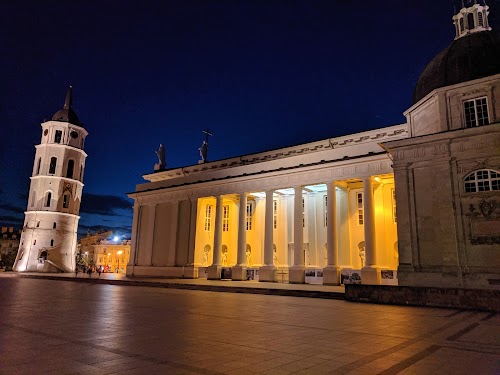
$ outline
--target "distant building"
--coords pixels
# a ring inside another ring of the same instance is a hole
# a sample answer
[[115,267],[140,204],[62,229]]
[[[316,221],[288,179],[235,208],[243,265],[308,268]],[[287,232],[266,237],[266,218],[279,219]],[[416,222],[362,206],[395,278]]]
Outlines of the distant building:
[[14,270],[20,272],[28,271],[33,272],[69,272],[75,270],[75,255],[80,205],[81,201],[86,154],[83,150],[87,132],[83,127],[72,107],[72,92],[70,88],[67,94],[64,107],[53,115],[52,119],[41,124],[42,131],[40,144],[35,146],[36,150],[31,179],[27,208],[21,238],[21,242],[14,266]]
[[77,246],[77,252],[85,259],[87,263],[97,268],[101,267],[104,272],[121,273],[126,273],[126,266],[129,261],[130,253],[130,240],[121,240],[117,238],[114,238],[112,231],[105,231],[103,232],[96,232],[93,234],[88,233],[85,237],[81,238]]
[[13,253],[17,254],[19,247],[21,235],[21,230],[16,230],[12,227],[2,227],[0,235],[0,259],[4,259],[6,255],[10,255]]
[[[142,176],[147,181],[128,196],[134,199],[134,208],[131,258],[127,268],[127,275],[244,280],[253,279],[258,273],[260,281],[320,282],[337,285],[345,280],[367,284],[396,283],[400,285],[484,288],[498,288],[500,279],[500,99],[500,35],[491,30],[488,21],[488,5],[475,3],[463,6],[453,18],[456,30],[456,39],[431,61],[420,77],[415,89],[414,104],[405,113],[407,123],[229,159],[207,162],[205,158],[196,165],[159,171]],[[242,139],[259,135],[242,131]]]

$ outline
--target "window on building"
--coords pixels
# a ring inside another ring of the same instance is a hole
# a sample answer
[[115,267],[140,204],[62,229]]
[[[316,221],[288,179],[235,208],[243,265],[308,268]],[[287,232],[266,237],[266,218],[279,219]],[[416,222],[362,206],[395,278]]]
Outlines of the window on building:
[[61,143],[62,135],[62,131],[60,130],[56,130],[55,133],[54,142],[57,143]]
[[55,240],[51,239],[50,244],[51,247],[55,246],[54,245],[54,241]]
[[45,207],[50,207],[51,203],[51,196],[52,196],[51,192],[48,192],[46,196]]
[[83,171],[83,164],[81,164],[80,168],[79,177],[79,181],[82,181]]
[[358,221],[358,225],[363,225],[364,223],[364,218],[363,199],[363,194],[362,192],[358,192],[357,194],[356,192],[357,209]]
[[36,238],[33,243],[33,245],[36,245]]
[[228,232],[229,230],[229,205],[224,205],[223,208],[223,218],[222,222],[223,228],[223,232]]
[[74,162],[75,161],[70,159],[68,162],[66,176],[66,178],[73,178]]
[[253,204],[251,203],[247,203],[246,210],[246,229],[247,231],[252,230],[252,224],[253,208]]
[[324,205],[323,203],[324,213],[324,227],[327,227],[328,223],[328,215],[327,217],[328,209],[328,197],[329,196],[325,195],[323,197]]
[[278,208],[278,204],[277,200],[273,200],[273,229],[277,229],[277,220]]
[[32,192],[31,201],[31,206],[33,207],[35,205],[36,195],[36,191],[34,191]]
[[41,166],[41,157],[39,158],[38,159],[36,173],[36,175],[39,175]]
[[460,18],[460,31],[463,32],[464,32],[464,19],[462,18]]
[[57,158],[56,157],[52,157],[50,163],[49,170],[49,174],[55,174],[57,162]]
[[56,229],[56,222],[54,222],[53,225],[53,229]]
[[24,253],[25,252],[21,252],[19,259],[20,260],[22,260]]
[[40,221],[37,221],[36,227],[38,227],[36,228],[40,227]]
[[478,170],[471,173],[464,178],[465,184],[465,192],[475,192],[492,191],[496,191],[500,190],[500,172],[492,170],[485,169],[481,170]]
[[474,29],[475,25],[474,21],[474,17],[473,13],[468,13],[467,17],[468,29],[470,30]]
[[205,231],[210,231],[211,229],[211,221],[212,215],[213,207],[214,206],[206,204],[205,221]]
[[482,12],[478,12],[478,24],[480,27],[484,27],[483,14]]
[[397,223],[396,205],[396,200],[395,189],[391,189],[392,204],[393,222],[396,223]]
[[68,193],[65,193],[63,196],[63,208],[68,208],[69,206],[69,202],[70,198]]
[[464,106],[466,127],[469,128],[477,126],[488,125],[489,123],[487,103],[486,97],[482,97],[484,98],[480,98],[469,100],[464,102]]

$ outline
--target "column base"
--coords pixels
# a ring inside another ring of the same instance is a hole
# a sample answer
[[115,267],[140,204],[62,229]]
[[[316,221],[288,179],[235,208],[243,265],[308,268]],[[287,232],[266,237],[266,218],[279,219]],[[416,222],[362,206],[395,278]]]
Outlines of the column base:
[[340,280],[341,268],[338,266],[328,266],[323,269],[323,285],[340,285]]
[[296,284],[304,284],[305,282],[305,266],[292,266],[289,270],[289,283]]
[[134,272],[134,266],[127,265],[126,268],[126,276],[131,277],[133,276]]
[[380,268],[375,266],[366,266],[361,269],[361,283],[363,284],[374,285],[380,285],[381,283],[381,275]]
[[199,270],[197,266],[191,265],[187,265],[184,267],[183,278],[192,279],[197,279],[199,276]]
[[247,271],[246,273],[247,267],[245,266],[236,265],[232,267],[232,280],[235,281],[246,281],[247,279]]
[[221,271],[223,267],[220,265],[212,265],[207,268],[207,279],[210,280],[220,280],[221,278]]
[[259,268],[259,282],[274,282],[275,280],[275,275],[276,267],[274,266],[263,266]]

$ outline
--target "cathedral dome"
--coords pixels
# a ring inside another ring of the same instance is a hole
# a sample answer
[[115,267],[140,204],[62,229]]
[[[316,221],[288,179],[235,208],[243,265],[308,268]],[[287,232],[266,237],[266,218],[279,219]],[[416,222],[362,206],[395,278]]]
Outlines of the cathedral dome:
[[413,100],[414,105],[420,100],[435,89],[472,80],[478,79],[500,73],[500,34],[492,31],[485,31],[475,33],[456,39],[445,49],[436,56],[426,67],[420,76],[414,91]]
[[76,125],[80,126],[82,125],[78,117],[72,108],[71,109],[72,103],[72,88],[71,85],[68,91],[63,109],[56,112],[52,117],[52,121],[67,122]]

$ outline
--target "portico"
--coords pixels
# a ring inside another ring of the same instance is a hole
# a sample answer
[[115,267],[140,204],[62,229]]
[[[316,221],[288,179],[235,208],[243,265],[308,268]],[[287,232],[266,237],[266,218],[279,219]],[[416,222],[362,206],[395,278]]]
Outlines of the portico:
[[144,176],[150,182],[139,186],[135,193],[130,194],[136,203],[132,241],[134,255],[127,269],[129,274],[154,276],[244,280],[255,279],[262,281],[287,281],[291,283],[318,282],[333,285],[341,284],[341,272],[353,272],[365,282],[381,283],[380,270],[396,270],[398,265],[393,245],[397,242],[394,194],[394,182],[390,160],[384,152],[380,152],[377,141],[382,138],[400,139],[406,137],[406,124],[385,128],[383,133],[374,131],[282,149],[235,159],[230,159],[184,168],[180,176],[178,170],[167,170]]

